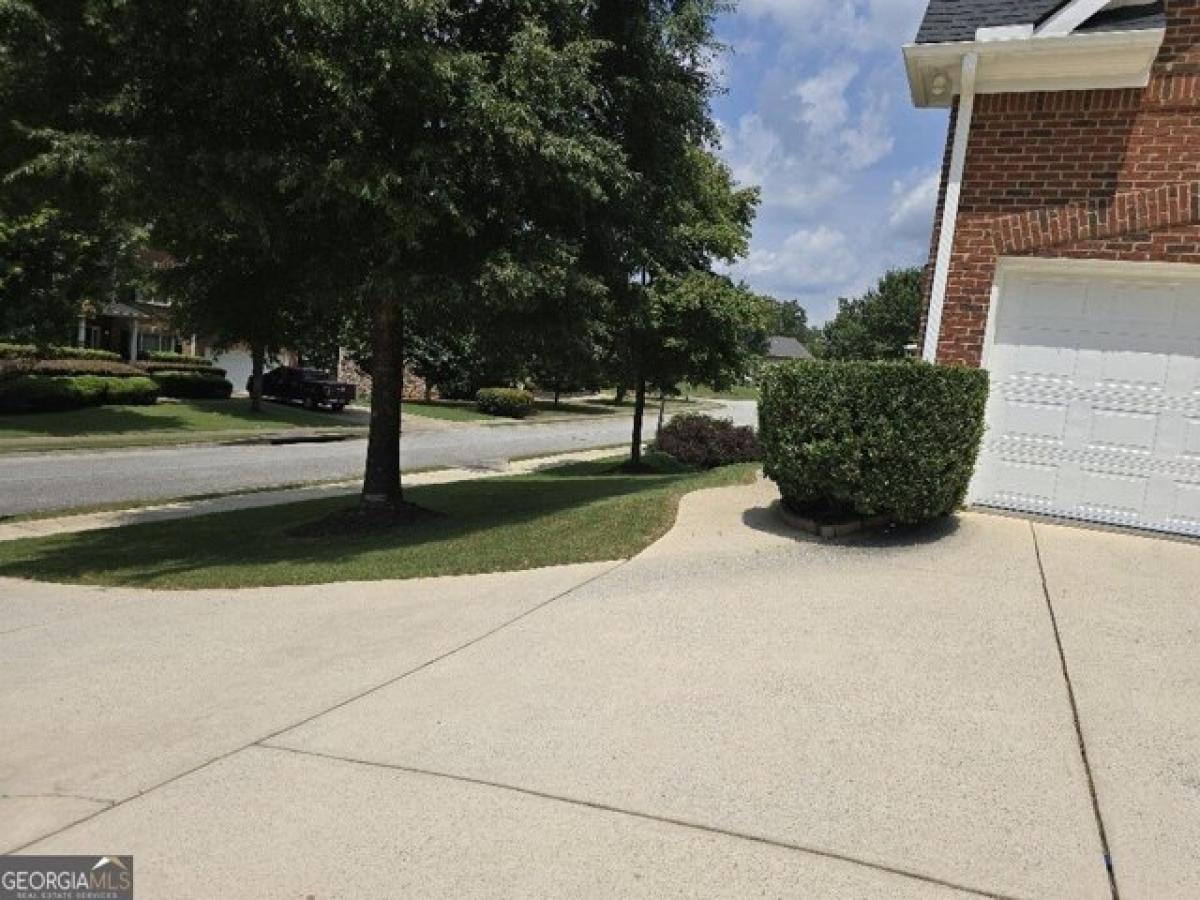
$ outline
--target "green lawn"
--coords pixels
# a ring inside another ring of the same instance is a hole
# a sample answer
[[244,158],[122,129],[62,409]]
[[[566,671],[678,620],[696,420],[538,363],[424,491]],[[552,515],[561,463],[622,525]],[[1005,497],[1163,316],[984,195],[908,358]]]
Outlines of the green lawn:
[[464,422],[495,421],[496,417],[488,415],[478,411],[473,403],[466,401],[405,401],[402,405],[402,414],[407,415],[413,415],[428,418]]
[[[706,403],[703,399],[676,397],[667,399],[666,408],[666,413],[668,417],[675,414],[687,412],[703,412],[713,407],[712,403]],[[635,406],[634,399],[630,396],[618,403],[615,398],[600,398],[583,401],[584,404],[612,411],[624,411],[632,413]],[[648,396],[646,400],[646,416],[657,415],[661,398]]]
[[244,436],[301,428],[327,430],[364,428],[368,422],[366,414],[348,411],[338,414],[265,401],[261,413],[252,411],[248,397],[235,397],[227,400],[161,400],[153,406],[104,406],[57,412],[0,416],[0,452],[20,450],[125,446]]
[[629,558],[666,532],[674,521],[679,498],[691,490],[752,481],[757,465],[739,465],[701,474],[684,470],[667,457],[654,457],[657,473],[637,476],[613,474],[616,459],[570,465],[535,474],[417,487],[405,493],[408,499],[440,514],[402,529],[362,536],[300,539],[285,533],[288,529],[356,502],[355,498],[337,498],[167,522],[0,543],[0,575],[49,581],[162,588],[212,588],[406,578],[516,570],[551,565]]
[[717,391],[708,386],[683,384],[680,388],[681,393],[686,397],[695,398],[732,400],[759,400],[759,389],[757,385],[751,384],[738,385],[725,390]]
[[541,422],[553,419],[612,414],[621,411],[609,405],[583,401],[561,400],[557,407],[552,400],[537,400],[535,412],[523,421],[494,416],[480,412],[472,401],[406,401],[403,405],[403,412],[409,415],[463,422],[512,423],[517,421],[530,422]]

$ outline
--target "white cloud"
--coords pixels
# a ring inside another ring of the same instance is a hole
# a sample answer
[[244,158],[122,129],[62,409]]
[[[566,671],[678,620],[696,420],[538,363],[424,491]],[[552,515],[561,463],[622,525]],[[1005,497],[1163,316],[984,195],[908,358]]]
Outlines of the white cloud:
[[751,19],[765,20],[785,30],[789,40],[801,46],[836,44],[846,49],[862,50],[885,46],[894,46],[915,36],[915,26],[928,0],[741,0],[738,11]]
[[887,116],[888,98],[884,93],[865,96],[857,122],[853,126],[842,129],[839,136],[844,153],[844,159],[848,169],[859,170],[868,168],[883,160],[891,154],[895,144]]
[[845,93],[859,71],[859,67],[851,62],[839,62],[809,78],[802,81],[794,88],[793,95],[799,99],[801,104],[799,119],[816,133],[821,134],[834,131],[844,124],[849,114],[849,104]]
[[899,239],[920,240],[929,240],[940,183],[940,169],[935,168],[909,179],[893,181],[892,200],[888,222],[890,233]]
[[939,159],[941,140],[909,111],[899,46],[914,35],[926,0],[742,0],[726,31],[735,50],[728,59],[732,102],[722,102],[721,153],[741,183],[761,186],[762,201],[748,257],[731,267],[731,273],[763,292],[802,303],[815,323],[835,314],[837,297],[860,294],[890,268],[922,263],[928,245],[938,174],[930,171]]
[[851,283],[856,279],[858,268],[854,253],[845,233],[830,227],[821,225],[811,229],[800,229],[789,234],[776,250],[754,249],[743,262],[731,267],[734,273],[768,289],[785,296],[810,293],[815,290],[838,289]]
[[763,194],[763,216],[778,212],[794,213],[814,210],[835,197],[844,190],[844,182],[839,172],[814,163],[813,157],[801,148],[789,150],[779,132],[768,126],[760,115],[753,113],[741,116],[734,131],[722,127],[722,156],[730,166],[735,178],[742,184],[761,186]]

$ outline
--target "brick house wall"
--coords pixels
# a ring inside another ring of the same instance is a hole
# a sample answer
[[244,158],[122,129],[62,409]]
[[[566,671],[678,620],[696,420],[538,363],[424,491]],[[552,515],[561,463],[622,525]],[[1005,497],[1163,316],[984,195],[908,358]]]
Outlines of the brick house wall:
[[[938,361],[980,364],[996,261],[1001,256],[1016,256],[1200,263],[1200,0],[1168,0],[1166,37],[1147,88],[978,95],[969,141],[938,349]],[[944,165],[931,260],[935,252],[949,167]]]
[[[337,380],[356,384],[358,398],[361,402],[369,399],[372,387],[371,376],[366,373],[349,357],[341,357]],[[406,368],[403,373],[402,400],[438,400],[440,396],[436,388],[428,390],[425,380],[416,375]]]

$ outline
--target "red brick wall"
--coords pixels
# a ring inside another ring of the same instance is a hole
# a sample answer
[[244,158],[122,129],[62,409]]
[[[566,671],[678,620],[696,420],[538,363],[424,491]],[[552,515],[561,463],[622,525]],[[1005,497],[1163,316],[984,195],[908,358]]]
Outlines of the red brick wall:
[[1169,31],[1147,89],[1028,93],[977,96],[938,348],[938,360],[979,365],[996,260],[1000,255],[1200,263],[1200,0],[1167,0]]

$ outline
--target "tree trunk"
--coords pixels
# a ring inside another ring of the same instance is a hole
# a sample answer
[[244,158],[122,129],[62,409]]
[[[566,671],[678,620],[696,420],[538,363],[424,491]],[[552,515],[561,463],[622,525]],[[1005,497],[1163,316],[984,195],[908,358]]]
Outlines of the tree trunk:
[[364,508],[398,510],[402,500],[400,472],[400,447],[402,367],[402,337],[399,311],[392,300],[379,300],[374,316],[371,406],[366,464],[361,502]]
[[666,398],[665,391],[660,394],[660,399],[658,419],[656,433],[656,440],[660,438],[664,423]]
[[642,436],[646,394],[646,378],[639,374],[636,383],[635,403],[631,449],[631,464],[635,468],[641,464],[642,456]]
[[615,402],[619,405],[624,403],[628,393],[628,387],[623,383],[619,383],[616,388]]
[[556,408],[560,405],[559,404],[561,393],[561,387],[556,384],[554,392],[554,399],[553,403]]
[[251,346],[252,366],[252,373],[249,388],[250,386],[251,407],[253,412],[261,412],[262,406],[263,374],[265,366],[265,347],[261,344],[255,344]]

